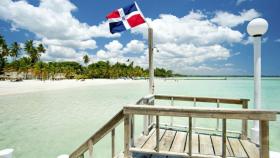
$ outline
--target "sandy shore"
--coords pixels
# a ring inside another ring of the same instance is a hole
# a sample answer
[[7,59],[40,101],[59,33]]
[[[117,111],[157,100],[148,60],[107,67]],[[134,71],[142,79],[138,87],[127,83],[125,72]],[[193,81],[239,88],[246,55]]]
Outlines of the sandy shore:
[[89,79],[84,81],[72,80],[51,81],[26,80],[20,82],[0,81],[0,96],[6,95],[19,94],[24,93],[41,91],[56,90],[70,88],[80,87],[96,85],[120,84],[135,82],[141,82],[141,80],[131,80],[115,79],[117,80],[109,79]]

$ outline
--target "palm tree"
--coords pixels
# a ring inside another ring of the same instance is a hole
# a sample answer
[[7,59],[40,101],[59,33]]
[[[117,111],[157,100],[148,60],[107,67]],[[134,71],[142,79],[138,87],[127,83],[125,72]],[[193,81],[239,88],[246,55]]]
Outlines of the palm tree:
[[87,54],[83,56],[84,63],[87,65],[88,64],[90,60]]
[[33,40],[29,40],[25,42],[25,44],[24,49],[29,56],[31,60],[31,63],[34,64],[37,60],[36,61],[37,57],[37,51],[34,46]]
[[40,58],[41,54],[46,52],[46,50],[43,45],[44,44],[39,44],[37,48],[37,53],[38,51],[37,56],[38,61],[39,59]]
[[15,42],[13,43],[12,44],[10,48],[10,53],[8,54],[12,57],[13,57],[14,62],[19,55],[19,53],[21,49],[20,45],[16,42]]
[[6,56],[9,54],[9,50],[5,40],[3,36],[0,35],[0,74],[2,74],[5,66],[7,62]]

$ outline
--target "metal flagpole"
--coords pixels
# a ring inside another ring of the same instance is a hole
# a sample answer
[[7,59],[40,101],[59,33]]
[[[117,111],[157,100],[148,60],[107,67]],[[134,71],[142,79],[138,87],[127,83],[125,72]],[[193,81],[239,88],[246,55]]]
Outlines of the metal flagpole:
[[149,53],[149,92],[150,94],[154,94],[154,70],[153,55],[153,30],[150,26],[148,29],[148,37]]
[[153,29],[148,22],[144,16],[144,15],[140,9],[137,3],[138,2],[134,2],[141,15],[144,19],[145,20],[148,27],[148,37],[149,57],[148,61],[149,59],[149,94],[154,94],[154,72],[153,55],[153,48],[154,50],[153,41]]

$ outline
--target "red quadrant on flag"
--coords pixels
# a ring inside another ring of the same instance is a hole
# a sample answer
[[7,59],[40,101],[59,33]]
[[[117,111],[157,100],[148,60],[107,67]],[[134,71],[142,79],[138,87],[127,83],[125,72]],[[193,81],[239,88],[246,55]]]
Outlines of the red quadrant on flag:
[[145,21],[141,15],[139,14],[135,14],[137,15],[134,15],[127,19],[128,22],[131,27],[134,27],[140,25],[140,24],[145,23]]
[[119,18],[120,16],[119,12],[117,11],[119,10],[116,10],[110,13],[105,17],[108,19],[115,18]]

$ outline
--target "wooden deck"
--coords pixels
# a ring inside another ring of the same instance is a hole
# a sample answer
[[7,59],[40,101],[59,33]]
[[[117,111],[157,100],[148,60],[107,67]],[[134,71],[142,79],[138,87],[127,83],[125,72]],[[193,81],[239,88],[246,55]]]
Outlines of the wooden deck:
[[[133,157],[138,158],[169,157],[177,157],[175,158],[184,157],[188,157],[188,132],[184,131],[181,131],[173,129],[167,129],[160,128],[160,134],[159,153],[156,153],[156,134],[155,129],[152,129],[148,136],[143,136],[139,137],[135,143],[135,147],[130,149],[133,153]],[[193,132],[192,137],[192,151],[193,155],[209,157],[222,156],[222,137],[218,135],[213,135],[198,133]],[[247,140],[241,140],[238,138],[231,137],[227,137],[227,146],[226,144],[227,149],[226,153],[227,157],[254,158],[259,158],[259,148],[254,144]]]

